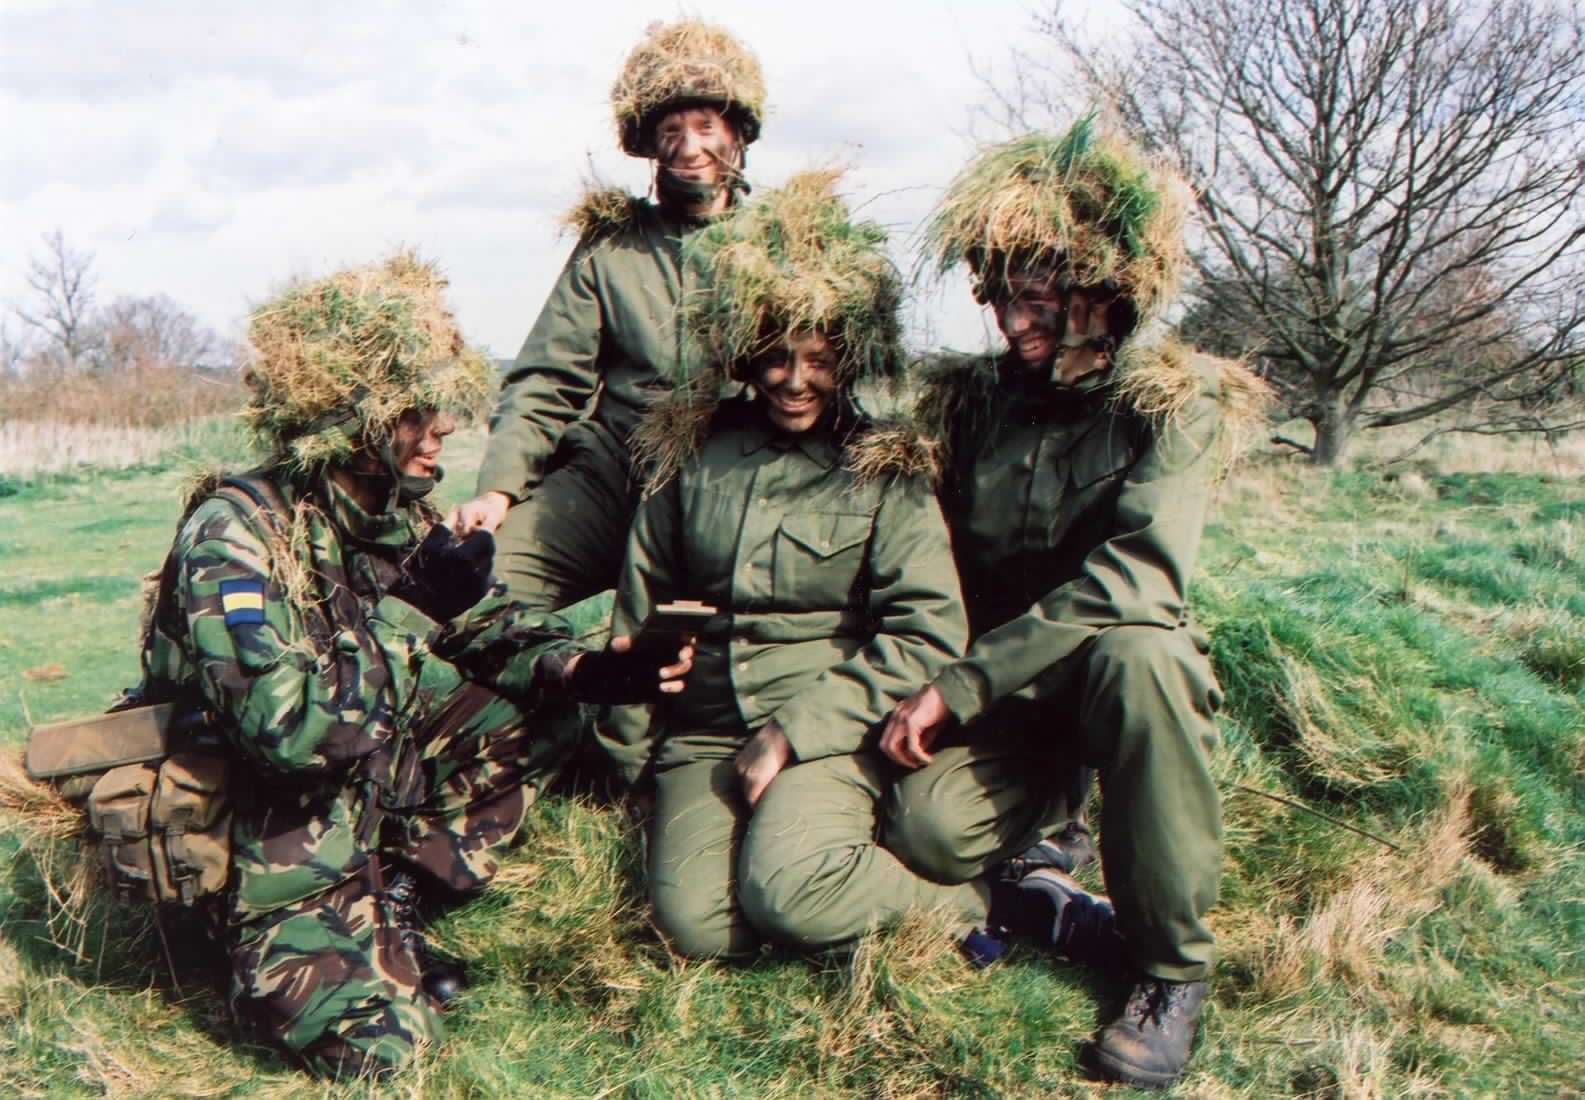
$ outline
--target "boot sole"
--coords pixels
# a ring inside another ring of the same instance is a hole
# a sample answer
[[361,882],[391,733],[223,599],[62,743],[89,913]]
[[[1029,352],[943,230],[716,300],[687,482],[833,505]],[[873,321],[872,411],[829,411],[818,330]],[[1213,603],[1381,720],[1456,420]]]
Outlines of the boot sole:
[[1163,1089],[1175,1083],[1182,1075],[1182,1070],[1170,1074],[1142,1069],[1109,1055],[1096,1044],[1091,1043],[1089,1049],[1089,1061],[1101,1075],[1120,1084],[1149,1089]]

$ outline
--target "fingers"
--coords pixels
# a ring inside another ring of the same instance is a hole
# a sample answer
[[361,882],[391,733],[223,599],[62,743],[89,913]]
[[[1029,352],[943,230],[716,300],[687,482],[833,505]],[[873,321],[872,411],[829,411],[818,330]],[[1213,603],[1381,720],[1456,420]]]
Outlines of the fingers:
[[929,764],[934,758],[927,750],[928,740],[925,731],[916,719],[913,707],[906,703],[898,706],[888,718],[882,733],[880,747],[883,754],[902,766],[916,768]]
[[462,514],[462,509],[458,505],[445,514],[441,523],[455,533],[458,538],[462,537],[469,533],[471,528],[465,526],[465,520]]
[[609,643],[610,650],[615,653],[625,653],[631,651],[633,644],[633,637],[630,635],[613,636]]

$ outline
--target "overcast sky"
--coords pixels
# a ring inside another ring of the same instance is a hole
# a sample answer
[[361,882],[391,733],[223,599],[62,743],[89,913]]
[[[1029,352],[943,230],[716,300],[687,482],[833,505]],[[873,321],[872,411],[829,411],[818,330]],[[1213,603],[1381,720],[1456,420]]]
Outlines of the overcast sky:
[[[973,150],[970,108],[986,97],[974,67],[1004,63],[1010,47],[1033,27],[1033,0],[802,0],[776,4],[728,0],[677,7],[618,0],[578,2],[381,2],[182,0],[83,3],[0,0],[0,106],[5,148],[0,170],[0,303],[21,298],[24,260],[56,226],[75,248],[92,252],[100,296],[167,293],[225,335],[237,336],[247,307],[289,277],[369,260],[402,243],[441,261],[467,338],[505,356],[516,352],[569,248],[554,222],[590,173],[640,191],[648,187],[648,164],[616,151],[606,94],[623,59],[649,21],[686,12],[726,24],[759,54],[772,100],[761,140],[750,151],[749,176],[764,187],[801,168],[837,159],[852,165],[851,193],[872,200],[866,211],[892,227],[904,261],[912,233],[948,178]],[[943,341],[970,348],[985,343],[985,323],[960,284],[918,304],[915,329],[927,318]]]

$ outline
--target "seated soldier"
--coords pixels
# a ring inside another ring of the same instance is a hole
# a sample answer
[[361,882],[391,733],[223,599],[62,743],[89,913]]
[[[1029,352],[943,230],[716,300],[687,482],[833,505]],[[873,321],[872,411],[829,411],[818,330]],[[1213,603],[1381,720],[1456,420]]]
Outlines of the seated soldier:
[[[690,321],[713,351],[718,370],[654,409],[637,432],[638,451],[653,471],[631,535],[617,599],[614,629],[631,632],[661,603],[693,599],[719,610],[700,633],[690,688],[655,705],[652,722],[635,707],[617,714],[602,736],[631,781],[652,777],[656,790],[647,870],[656,923],[678,950],[694,956],[745,956],[768,938],[803,948],[841,943],[914,907],[948,907],[971,926],[985,920],[986,891],[979,885],[944,886],[920,877],[875,843],[877,811],[893,768],[873,750],[876,725],[918,678],[927,678],[959,652],[966,632],[942,519],[925,474],[930,460],[908,433],[871,422],[852,397],[855,381],[892,372],[898,362],[897,275],[883,252],[885,232],[872,223],[853,223],[833,189],[837,173],[812,171],[701,232],[695,252],[711,287],[693,302]],[[748,383],[747,393],[718,402],[721,373]]]
[[1238,411],[1258,411],[1264,387],[1238,365],[1199,354],[1149,323],[1167,301],[1182,261],[1182,213],[1176,180],[1086,118],[1062,135],[1030,134],[983,152],[951,184],[930,224],[929,238],[942,271],[965,259],[1010,348],[998,359],[947,366],[924,388],[920,412],[947,449],[943,501],[971,625],[970,649],[896,709],[882,734],[882,751],[912,771],[895,786],[883,840],[918,872],[948,882],[972,879],[1071,822],[1082,810],[1086,765],[1098,770],[1103,793],[1099,848],[1111,902],[1087,895],[1055,868],[1038,869],[997,894],[996,922],[1015,932],[1037,932],[1070,957],[1127,964],[1137,984],[1122,1013],[1101,1030],[1090,1052],[1105,1076],[1153,1087],[1175,1080],[1187,1059],[1212,962],[1213,936],[1204,916],[1216,898],[1221,850],[1220,800],[1208,766],[1220,693],[1207,657],[1207,637],[1190,622],[1185,600],[1223,442],[1238,437]]
[[[674,652],[664,671],[617,643],[607,652],[577,652],[561,622],[507,603],[490,582],[491,537],[485,532],[456,543],[423,499],[442,472],[437,462],[456,407],[476,401],[490,383],[482,358],[464,346],[443,300],[444,279],[409,253],[293,287],[253,312],[246,420],[271,453],[262,468],[195,492],[169,556],[142,653],[145,701],[185,701],[203,709],[246,768],[246,788],[235,792],[230,884],[210,911],[232,963],[232,1006],[262,1036],[327,1074],[374,1072],[396,1065],[443,1033],[436,1009],[459,988],[459,968],[427,951],[415,915],[420,888],[454,899],[483,890],[496,871],[496,852],[512,838],[536,792],[554,775],[571,746],[537,732],[531,716],[547,696],[616,701],[680,689],[688,654]],[[431,672],[446,661],[465,679],[440,697]]]

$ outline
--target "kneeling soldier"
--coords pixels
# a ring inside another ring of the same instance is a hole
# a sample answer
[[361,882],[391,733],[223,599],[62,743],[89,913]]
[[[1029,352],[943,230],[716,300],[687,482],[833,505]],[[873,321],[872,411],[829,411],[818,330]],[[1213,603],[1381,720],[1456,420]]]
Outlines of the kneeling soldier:
[[398,1064],[443,1034],[436,1009],[460,988],[460,970],[427,952],[415,915],[420,887],[451,901],[485,888],[497,869],[495,851],[513,838],[535,793],[554,775],[571,746],[536,730],[535,711],[548,696],[622,702],[680,688],[688,653],[662,671],[618,643],[605,652],[580,653],[560,621],[506,602],[489,578],[493,544],[487,532],[457,542],[422,499],[441,474],[437,461],[456,407],[475,403],[490,384],[482,359],[464,346],[442,297],[444,279],[410,254],[398,254],[385,263],[292,287],[253,313],[246,419],[272,455],[249,475],[209,483],[194,494],[164,570],[142,653],[145,701],[186,703],[205,712],[233,756],[232,872],[212,911],[231,962],[233,1007],[262,1034],[326,1074],[376,1072]]
[[1207,637],[1187,617],[1186,594],[1218,465],[1248,413],[1259,411],[1265,387],[1239,366],[1196,353],[1150,322],[1167,300],[1182,260],[1182,212],[1173,178],[1085,118],[1060,137],[1034,133],[988,150],[956,177],[931,222],[931,246],[943,271],[965,259],[1010,348],[1002,357],[947,365],[921,395],[921,414],[947,447],[944,506],[970,621],[970,650],[895,710],[882,737],[882,751],[913,770],[895,788],[883,841],[923,874],[945,881],[972,879],[1074,821],[1082,809],[1086,766],[1097,769],[1102,787],[1101,858],[1111,902],[1085,894],[1056,869],[1037,870],[992,898],[992,921],[1015,931],[1038,932],[1070,957],[1127,962],[1138,982],[1123,1014],[1101,1030],[1092,1053],[1103,1073],[1142,1086],[1175,1080],[1187,1059],[1212,960],[1213,936],[1203,917],[1215,899],[1221,853],[1220,803],[1208,762],[1220,693],[1207,658]]

